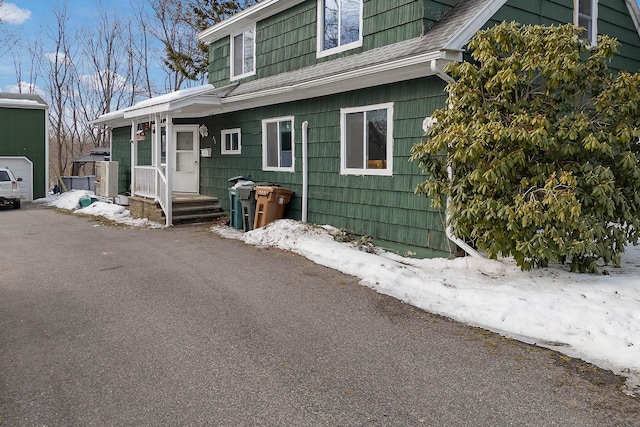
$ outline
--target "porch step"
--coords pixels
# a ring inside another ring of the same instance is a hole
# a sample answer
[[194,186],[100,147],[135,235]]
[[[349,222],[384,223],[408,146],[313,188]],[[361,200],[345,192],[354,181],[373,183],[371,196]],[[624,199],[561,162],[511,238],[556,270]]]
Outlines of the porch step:
[[174,194],[172,201],[172,221],[174,226],[197,223],[212,222],[225,215],[224,211],[219,203],[217,198],[208,196],[184,194]]
[[[174,193],[172,200],[172,222],[174,226],[186,224],[213,222],[225,214],[217,198],[195,194],[183,193]],[[129,198],[130,206],[131,216],[135,218],[147,218],[153,221],[163,224],[167,221],[165,215],[158,202],[153,199],[141,197],[133,196]]]

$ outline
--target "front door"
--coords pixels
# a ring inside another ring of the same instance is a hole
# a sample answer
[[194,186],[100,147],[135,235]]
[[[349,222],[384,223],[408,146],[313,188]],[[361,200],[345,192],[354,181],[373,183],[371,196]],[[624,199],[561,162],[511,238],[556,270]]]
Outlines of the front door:
[[173,191],[178,192],[182,192],[199,193],[199,142],[198,125],[192,125],[186,126],[176,125],[173,128],[173,135],[175,148]]

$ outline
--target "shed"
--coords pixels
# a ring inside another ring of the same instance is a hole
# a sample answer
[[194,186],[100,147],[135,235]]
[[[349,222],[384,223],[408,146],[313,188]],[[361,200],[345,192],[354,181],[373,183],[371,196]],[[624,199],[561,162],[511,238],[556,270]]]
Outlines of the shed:
[[45,196],[47,191],[48,171],[48,157],[47,104],[39,95],[29,94],[0,93],[0,146],[0,165],[9,167],[17,177],[22,178],[20,184],[22,200],[28,201]]

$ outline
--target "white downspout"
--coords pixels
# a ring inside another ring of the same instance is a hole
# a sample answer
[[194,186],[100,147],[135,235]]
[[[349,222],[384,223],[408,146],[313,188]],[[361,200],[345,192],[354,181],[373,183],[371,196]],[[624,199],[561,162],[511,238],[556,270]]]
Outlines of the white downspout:
[[[173,139],[173,124],[172,122],[173,118],[169,111],[166,115],[166,170],[165,168],[167,182],[166,195],[167,204],[166,209],[166,227],[172,226],[172,211],[173,203],[172,205],[173,182],[173,171],[175,168],[175,142]],[[160,115],[156,115],[156,122],[160,122]],[[160,137],[158,148],[161,152],[161,139]]]
[[130,183],[130,195],[135,197],[135,167],[138,166],[136,133],[137,131],[137,120],[131,120],[131,160]]
[[[445,211],[445,218],[446,224],[445,233],[448,239],[462,249],[470,256],[476,258],[485,258],[479,252],[461,239],[457,238],[454,234],[453,227],[450,223],[450,215],[449,210],[450,198],[447,196]],[[437,66],[436,60],[431,60],[431,68],[432,72],[443,80],[448,83],[454,83],[455,81],[452,77],[445,73],[442,69]],[[453,180],[453,170],[449,165],[447,168],[449,180]]]
[[307,222],[308,204],[308,121],[304,121],[302,124],[302,222]]

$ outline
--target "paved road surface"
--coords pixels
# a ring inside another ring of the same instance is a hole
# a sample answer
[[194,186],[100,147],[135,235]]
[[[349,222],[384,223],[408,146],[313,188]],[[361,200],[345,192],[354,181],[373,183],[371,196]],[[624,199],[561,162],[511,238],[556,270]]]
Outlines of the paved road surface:
[[298,256],[273,249],[261,249],[218,237],[201,226],[160,230],[130,229],[102,225],[96,221],[27,204],[20,210],[0,209],[0,425],[5,426],[518,426],[640,426],[640,401],[620,393],[621,379],[585,364],[424,313],[359,285],[356,279],[314,264]]

